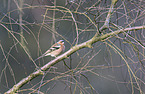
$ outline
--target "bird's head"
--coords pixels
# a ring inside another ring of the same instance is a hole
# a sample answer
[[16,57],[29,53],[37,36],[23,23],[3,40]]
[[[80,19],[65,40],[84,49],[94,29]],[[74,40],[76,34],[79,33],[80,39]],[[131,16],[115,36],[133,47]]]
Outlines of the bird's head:
[[60,40],[56,43],[63,44],[64,44],[64,40]]

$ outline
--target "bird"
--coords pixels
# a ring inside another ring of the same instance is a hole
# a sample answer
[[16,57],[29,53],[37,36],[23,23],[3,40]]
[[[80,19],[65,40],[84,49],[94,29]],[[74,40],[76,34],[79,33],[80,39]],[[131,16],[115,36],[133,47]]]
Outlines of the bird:
[[64,40],[59,40],[59,41],[50,47],[46,52],[36,59],[33,61],[36,61],[41,58],[47,56],[55,57],[55,58],[60,54],[63,52],[64,52],[65,48],[64,44]]

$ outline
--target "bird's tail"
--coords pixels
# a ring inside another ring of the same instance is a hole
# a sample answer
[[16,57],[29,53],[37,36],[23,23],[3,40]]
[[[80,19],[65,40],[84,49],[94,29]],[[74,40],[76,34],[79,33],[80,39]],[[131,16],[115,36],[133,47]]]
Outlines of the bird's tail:
[[35,61],[36,61],[41,58],[45,56],[43,55],[39,57],[34,60]]

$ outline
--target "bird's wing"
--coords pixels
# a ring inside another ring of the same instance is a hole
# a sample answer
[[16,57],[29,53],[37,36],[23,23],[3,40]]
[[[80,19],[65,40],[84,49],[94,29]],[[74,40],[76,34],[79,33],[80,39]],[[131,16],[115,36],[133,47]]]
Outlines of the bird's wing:
[[62,46],[59,44],[55,45],[54,45],[48,50],[54,51],[60,48]]
[[60,48],[61,46],[61,45],[57,43],[53,45],[53,47],[52,45],[50,49],[46,51],[43,55],[45,55],[54,51]]

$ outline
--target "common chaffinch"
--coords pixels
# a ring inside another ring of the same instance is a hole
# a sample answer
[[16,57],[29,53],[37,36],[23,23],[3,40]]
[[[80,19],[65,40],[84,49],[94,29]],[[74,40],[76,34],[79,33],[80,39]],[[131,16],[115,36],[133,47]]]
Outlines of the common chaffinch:
[[45,56],[50,56],[55,57],[62,53],[65,49],[64,42],[64,40],[59,40],[59,41],[50,47],[50,49],[49,49],[43,54],[41,54],[43,55],[34,60],[35,61]]

